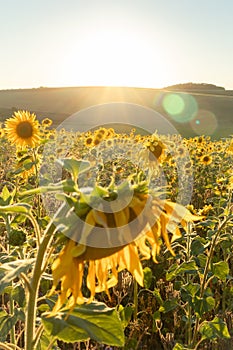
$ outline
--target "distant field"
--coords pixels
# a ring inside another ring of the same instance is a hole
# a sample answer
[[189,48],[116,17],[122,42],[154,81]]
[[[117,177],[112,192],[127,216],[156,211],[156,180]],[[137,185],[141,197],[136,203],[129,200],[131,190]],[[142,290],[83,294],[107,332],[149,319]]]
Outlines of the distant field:
[[[26,109],[36,113],[39,119],[48,117],[54,120],[54,125],[57,126],[65,119],[69,116],[85,108],[100,104],[112,102],[120,102],[133,103],[153,109],[163,115],[166,119],[170,121],[183,137],[192,137],[198,134],[191,128],[190,122],[180,123],[174,121],[164,107],[163,101],[165,96],[172,93],[183,97],[184,93],[180,91],[173,91],[154,89],[119,87],[72,87],[68,88],[44,88],[32,89],[4,90],[0,91],[0,120],[4,121],[7,117],[11,116],[13,111],[19,109]],[[192,96],[199,110],[211,112],[216,118],[217,126],[213,134],[211,135],[213,139],[227,137],[233,133],[233,95],[232,91],[216,91],[216,93],[201,90],[203,91],[185,92],[185,95]],[[187,109],[184,115],[179,118],[186,120],[189,110]],[[196,125],[198,128],[198,119]]]

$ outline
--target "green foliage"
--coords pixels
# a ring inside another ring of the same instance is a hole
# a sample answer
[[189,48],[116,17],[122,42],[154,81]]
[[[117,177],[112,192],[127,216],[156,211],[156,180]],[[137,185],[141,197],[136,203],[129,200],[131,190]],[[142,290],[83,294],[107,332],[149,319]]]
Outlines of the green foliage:
[[23,260],[19,260],[6,263],[0,265],[0,272],[1,276],[0,283],[0,294],[2,294],[7,286],[11,285],[12,282],[15,278],[20,277],[21,274],[24,273],[26,274],[28,270],[32,268],[32,266],[35,261],[34,257],[33,259]]
[[227,277],[229,273],[229,266],[227,262],[225,261],[220,261],[216,263],[213,263],[212,270],[213,275],[217,277],[218,279],[222,281],[226,281]]
[[7,338],[9,332],[15,325],[18,320],[25,321],[25,319],[23,311],[20,309],[14,309],[12,315],[9,315],[6,311],[2,310],[0,312],[0,340],[1,342],[5,342]]
[[211,321],[205,321],[201,324],[200,328],[200,332],[203,340],[208,339],[214,339],[218,338],[229,339],[230,337],[230,335],[226,324],[221,318],[217,317],[216,317]]
[[[163,348],[178,350],[200,350],[232,340],[233,288],[232,268],[233,264],[233,243],[232,184],[230,179],[232,175],[232,156],[227,150],[231,144],[232,139],[213,142],[203,136],[185,141],[188,148],[193,170],[194,183],[190,209],[194,214],[205,216],[196,224],[190,224],[186,231],[181,228],[183,236],[171,244],[176,255],[172,256],[163,246],[155,264],[152,260],[143,261],[144,287],[140,288],[131,277],[122,279],[119,284],[109,290],[110,299],[104,292],[97,294],[97,301],[67,310],[62,309],[55,315],[51,316],[51,311],[54,306],[53,299],[46,299],[52,287],[51,265],[67,239],[62,233],[80,234],[75,225],[77,217],[84,218],[98,199],[110,200],[115,199],[114,184],[114,175],[120,180],[121,168],[118,175],[110,171],[111,161],[102,171],[99,183],[90,193],[79,193],[77,178],[81,172],[84,177],[89,175],[90,163],[80,159],[91,150],[85,150],[80,135],[75,141],[80,147],[75,158],[63,158],[58,161],[68,178],[57,180],[57,174],[52,174],[55,179],[54,184],[47,173],[40,181],[35,173],[24,177],[26,172],[41,167],[41,149],[50,142],[46,135],[39,147],[33,150],[29,148],[22,151],[21,166],[17,168],[18,161],[14,146],[8,144],[6,138],[0,139],[1,150],[10,149],[0,156],[1,165],[3,170],[1,174],[0,213],[0,233],[1,237],[0,266],[0,290],[2,305],[0,312],[0,342],[7,343],[13,349],[14,343],[23,349],[26,339],[24,334],[33,315],[31,311],[28,325],[24,326],[27,320],[29,295],[36,308],[34,323],[35,329],[34,340],[35,350],[61,350],[75,348],[98,348],[105,344],[129,350],[143,348]],[[169,191],[163,190],[171,200],[177,201],[177,187],[184,185],[177,174],[177,170],[167,156],[160,169],[165,173]],[[146,193],[145,179],[142,172],[131,173],[131,182],[119,180],[118,193],[123,196],[127,192],[134,191],[135,182],[142,193]],[[58,202],[60,210],[52,222],[44,206],[44,195],[48,196],[49,205],[56,207]],[[205,153],[213,158],[207,167],[201,160]],[[165,137],[168,146],[173,144],[173,137]],[[174,161],[180,158],[174,147]],[[84,287],[87,297],[89,292],[87,286]],[[105,169],[109,171],[104,178]],[[53,236],[55,229],[60,230]],[[32,347],[30,342],[26,350]],[[153,188],[153,194],[158,188]],[[41,254],[41,245],[44,249]]]
[[124,346],[124,335],[119,316],[115,309],[109,308],[103,303],[92,302],[92,303],[75,307],[72,311],[69,310],[60,312],[54,316],[43,316],[42,319],[43,324],[46,331],[49,335],[65,342],[74,342],[86,340],[90,338],[95,340],[100,343],[117,346]]
[[61,159],[57,160],[57,161],[61,166],[72,174],[72,177],[75,182],[78,178],[78,175],[85,171],[86,171],[90,168],[90,164],[88,161],[71,159],[67,158],[63,158],[65,159]]
[[128,325],[130,321],[133,314],[134,308],[131,306],[127,306],[123,307],[123,305],[119,305],[118,310],[119,314],[122,324],[123,328],[125,329]]
[[152,283],[153,276],[153,272],[152,271],[149,267],[145,267],[143,271],[144,273],[144,284],[145,288],[149,289]]

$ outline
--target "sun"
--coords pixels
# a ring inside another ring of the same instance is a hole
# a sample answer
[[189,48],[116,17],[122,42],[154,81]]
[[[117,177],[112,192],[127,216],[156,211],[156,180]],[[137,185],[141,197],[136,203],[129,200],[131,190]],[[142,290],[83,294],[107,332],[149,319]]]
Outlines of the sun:
[[72,77],[72,85],[76,85],[103,86],[156,87],[163,87],[168,79],[169,72],[166,67],[166,59],[162,47],[161,40],[154,42],[148,33],[142,29],[128,28],[119,28],[109,27],[98,28],[94,30],[89,29],[78,46],[73,48],[69,54],[69,59],[68,75]]

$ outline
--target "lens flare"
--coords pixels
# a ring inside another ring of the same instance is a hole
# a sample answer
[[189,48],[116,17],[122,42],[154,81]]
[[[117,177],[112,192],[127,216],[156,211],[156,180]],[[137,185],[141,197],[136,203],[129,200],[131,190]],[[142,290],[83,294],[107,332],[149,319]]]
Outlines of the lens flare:
[[196,134],[201,135],[205,134],[206,135],[211,135],[214,133],[218,126],[218,122],[216,116],[211,112],[207,110],[199,110],[198,114],[196,116],[193,120],[190,121],[190,125],[192,128],[196,133]]
[[195,116],[197,114],[198,108],[197,102],[193,96],[188,94],[180,94],[169,93],[164,96],[162,103],[162,105],[164,109],[174,121],[181,123],[183,123],[191,121]]

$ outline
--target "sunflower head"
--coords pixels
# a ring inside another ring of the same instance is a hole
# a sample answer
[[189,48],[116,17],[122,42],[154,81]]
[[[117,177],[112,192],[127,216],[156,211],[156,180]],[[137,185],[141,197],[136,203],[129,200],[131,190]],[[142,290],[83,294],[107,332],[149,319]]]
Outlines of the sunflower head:
[[[89,291],[89,300],[93,300],[95,293],[106,291],[109,296],[109,289],[118,283],[118,273],[126,268],[142,287],[144,278],[143,269],[140,260],[153,258],[155,262],[160,250],[161,243],[164,242],[170,252],[174,255],[171,244],[176,239],[182,236],[178,223],[187,230],[187,222],[198,219],[193,215],[189,211],[180,205],[153,196],[148,192],[144,181],[132,186],[126,179],[125,184],[116,186],[113,191],[109,188],[95,187],[90,194],[80,193],[79,197],[73,198],[69,197],[67,224],[67,232],[63,232],[68,238],[66,244],[52,264],[53,280],[53,287],[51,293],[58,290],[58,299],[53,311],[55,314],[65,303],[70,309],[77,303],[85,302],[82,292],[83,288],[83,280],[86,270],[86,284]],[[120,197],[124,204],[120,208],[114,206]],[[130,200],[126,195],[130,191],[126,189],[132,189]],[[108,210],[104,210],[104,200],[107,204]],[[70,204],[74,210],[70,211]],[[98,207],[98,201],[102,204]],[[60,218],[64,224],[64,218]],[[71,216],[75,213],[76,217]]]
[[51,119],[47,118],[44,118],[41,123],[43,127],[50,127],[52,124],[53,123]]
[[27,146],[34,147],[39,143],[40,139],[39,124],[36,119],[36,115],[31,113],[27,111],[19,111],[14,113],[12,117],[6,120],[5,127],[6,134],[9,141],[17,146],[22,147]]
[[152,161],[156,159],[156,160],[160,161],[162,157],[164,154],[164,149],[166,148],[162,141],[156,136],[154,135],[152,135],[145,143],[146,148],[150,151],[149,159]]
[[203,165],[208,165],[212,163],[212,157],[210,155],[206,154],[207,155],[203,155],[200,160]]

